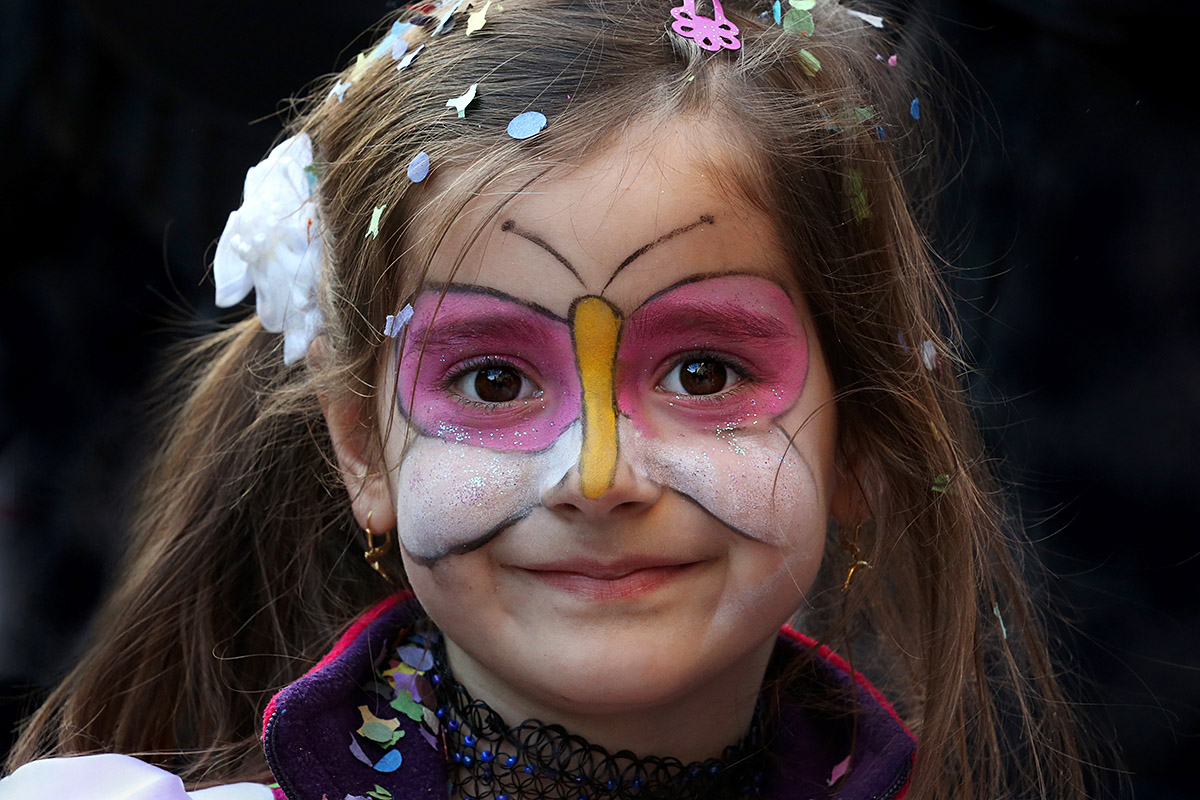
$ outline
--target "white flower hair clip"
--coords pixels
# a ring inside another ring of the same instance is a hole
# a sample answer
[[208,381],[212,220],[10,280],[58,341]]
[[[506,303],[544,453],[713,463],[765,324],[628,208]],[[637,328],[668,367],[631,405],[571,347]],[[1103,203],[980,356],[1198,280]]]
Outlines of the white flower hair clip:
[[256,310],[264,330],[284,334],[284,363],[290,365],[304,357],[312,340],[322,329],[322,317],[317,300],[317,286],[323,257],[318,208],[312,198],[312,142],[303,132],[277,145],[262,162],[247,171],[242,206],[231,213],[217,246],[213,266],[217,307],[230,307],[242,301],[253,288],[256,295]]

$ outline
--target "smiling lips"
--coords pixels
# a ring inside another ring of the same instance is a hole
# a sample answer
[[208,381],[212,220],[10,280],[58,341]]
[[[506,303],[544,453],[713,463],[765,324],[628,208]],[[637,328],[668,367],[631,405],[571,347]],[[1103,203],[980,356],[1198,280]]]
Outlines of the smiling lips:
[[591,600],[609,600],[628,599],[641,596],[660,588],[698,567],[703,562],[697,561],[680,562],[656,560],[623,561],[609,563],[587,560],[555,562],[524,568],[525,572],[551,587]]

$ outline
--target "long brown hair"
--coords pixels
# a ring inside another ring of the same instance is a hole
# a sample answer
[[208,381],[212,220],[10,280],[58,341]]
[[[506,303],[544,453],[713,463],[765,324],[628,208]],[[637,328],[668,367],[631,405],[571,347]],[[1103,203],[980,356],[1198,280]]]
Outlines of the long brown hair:
[[[163,385],[169,411],[163,440],[149,471],[124,575],[95,624],[89,650],[27,726],[8,767],[42,755],[108,750],[147,755],[196,783],[261,773],[255,720],[270,694],[301,674],[352,615],[391,589],[358,558],[355,527],[335,468],[317,398],[359,396],[370,427],[384,342],[378,323],[415,289],[454,215],[472,197],[593,155],[635,120],[694,115],[745,144],[745,163],[726,176],[729,188],[774,217],[816,321],[837,389],[840,458],[859,480],[873,523],[860,530],[858,544],[873,568],[859,571],[847,594],[838,591],[847,564],[837,547],[830,548],[805,625],[884,686],[922,743],[910,797],[1085,796],[1071,709],[1062,701],[1026,575],[1024,536],[1005,511],[961,388],[956,331],[936,266],[914,216],[924,197],[910,190],[932,137],[913,100],[923,91],[902,64],[889,69],[874,58],[893,51],[878,33],[831,0],[817,2],[811,36],[775,24],[766,3],[727,0],[724,12],[741,28],[742,50],[711,53],[667,30],[669,1],[509,0],[468,38],[460,27],[426,38],[431,25],[413,27],[405,36],[429,45],[405,71],[384,55],[359,68],[342,100],[328,94],[350,71],[323,81],[290,128],[313,137],[326,253],[320,296],[326,327],[319,357],[289,368],[282,364],[280,337],[264,332],[254,316],[191,345]],[[508,120],[527,109],[543,112],[551,122],[543,134],[519,143],[504,135]],[[442,179],[413,185],[405,166],[423,150]],[[462,120],[444,104],[478,82],[479,96]],[[386,202],[376,239],[365,235],[373,210]]]

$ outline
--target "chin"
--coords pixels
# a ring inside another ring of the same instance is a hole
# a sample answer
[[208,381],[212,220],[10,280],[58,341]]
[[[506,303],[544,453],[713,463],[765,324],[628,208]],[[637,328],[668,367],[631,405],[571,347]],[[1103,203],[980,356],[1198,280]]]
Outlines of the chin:
[[654,642],[639,644],[629,641],[611,642],[600,639],[590,643],[576,642],[559,654],[531,661],[520,674],[520,680],[527,685],[530,694],[540,695],[542,701],[574,713],[601,714],[641,711],[671,702],[691,691],[704,676],[693,652],[681,653]]

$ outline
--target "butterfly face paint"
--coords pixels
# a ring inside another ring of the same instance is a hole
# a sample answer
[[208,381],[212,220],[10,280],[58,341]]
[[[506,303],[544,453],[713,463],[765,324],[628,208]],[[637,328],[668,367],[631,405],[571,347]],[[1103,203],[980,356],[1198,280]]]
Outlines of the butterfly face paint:
[[778,284],[760,276],[728,274],[693,278],[644,300],[628,317],[602,297],[587,294],[575,299],[568,320],[512,296],[462,285],[427,290],[416,302],[398,372],[398,402],[414,436],[400,469],[399,537],[411,555],[425,563],[482,546],[539,508],[543,494],[578,467],[581,494],[593,498],[604,495],[622,458],[640,475],[681,494],[744,537],[778,543],[813,496],[809,473],[776,419],[793,407],[804,388],[808,355],[807,337],[790,298]]

